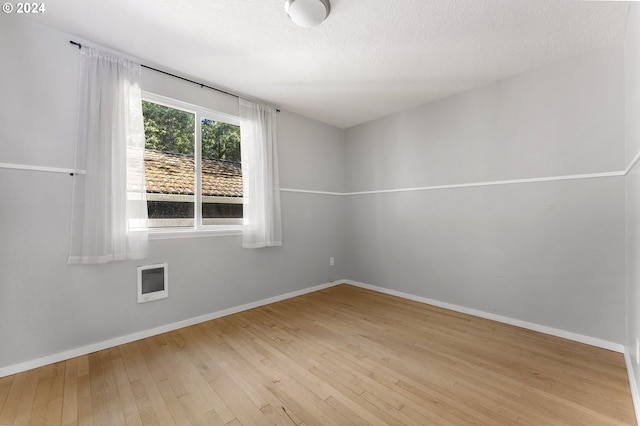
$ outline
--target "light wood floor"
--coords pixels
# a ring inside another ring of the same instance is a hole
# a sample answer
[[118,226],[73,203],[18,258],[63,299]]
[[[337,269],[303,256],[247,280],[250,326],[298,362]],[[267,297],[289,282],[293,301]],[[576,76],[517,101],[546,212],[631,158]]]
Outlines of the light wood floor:
[[9,424],[132,424],[201,424],[206,425],[299,424],[526,424],[545,425],[568,424],[636,424],[622,355],[562,339],[346,285],[339,286],[0,379],[0,425]]

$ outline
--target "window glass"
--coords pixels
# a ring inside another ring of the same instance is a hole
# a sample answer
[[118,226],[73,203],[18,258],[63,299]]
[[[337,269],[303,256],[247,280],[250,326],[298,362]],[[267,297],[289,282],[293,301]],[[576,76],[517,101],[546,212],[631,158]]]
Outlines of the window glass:
[[[186,110],[176,100],[176,105],[169,105],[171,100],[160,103],[144,99],[143,109],[145,132],[145,168],[147,192],[147,203],[150,228],[192,228],[199,229],[214,225],[238,225],[242,223],[242,175],[240,151],[240,129],[237,123],[229,123],[233,117],[226,121],[214,116],[221,114],[202,109]],[[199,122],[199,129],[194,124]]]
[[202,208],[201,215],[203,225],[236,224],[241,224],[243,215],[242,192],[242,175],[240,151],[240,130],[239,126],[206,118],[201,118],[201,157],[202,165],[201,182]]

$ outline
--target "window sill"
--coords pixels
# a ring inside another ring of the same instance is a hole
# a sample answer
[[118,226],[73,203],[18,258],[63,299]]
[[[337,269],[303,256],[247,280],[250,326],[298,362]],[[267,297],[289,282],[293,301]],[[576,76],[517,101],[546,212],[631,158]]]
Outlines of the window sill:
[[177,228],[160,230],[156,229],[149,230],[148,236],[150,240],[177,239],[182,238],[222,237],[223,236],[242,236],[242,226],[221,226],[214,229],[181,229]]

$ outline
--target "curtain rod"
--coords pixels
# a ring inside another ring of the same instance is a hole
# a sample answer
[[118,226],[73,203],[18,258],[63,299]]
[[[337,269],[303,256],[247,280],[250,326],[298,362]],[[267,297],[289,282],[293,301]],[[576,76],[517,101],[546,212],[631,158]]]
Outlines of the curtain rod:
[[[179,79],[185,81],[198,85],[202,88],[206,88],[225,94],[238,98],[240,98],[240,96],[236,94],[225,91],[221,89],[204,84],[181,76],[170,73],[166,71],[155,68],[142,64],[141,63],[141,67],[160,73]],[[70,39],[69,43],[76,46],[80,49],[82,48],[82,44],[74,41]],[[276,108],[276,112],[280,112],[280,110]]]

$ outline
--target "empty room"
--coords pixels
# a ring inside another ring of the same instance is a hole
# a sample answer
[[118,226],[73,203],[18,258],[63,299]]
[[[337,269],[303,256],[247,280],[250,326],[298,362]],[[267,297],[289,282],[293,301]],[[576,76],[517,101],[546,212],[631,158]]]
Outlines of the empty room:
[[640,3],[631,1],[499,0],[161,0],[57,0],[29,3],[8,0],[0,12],[0,425],[152,425],[495,424],[572,425],[638,424],[640,369],[640,61]]

